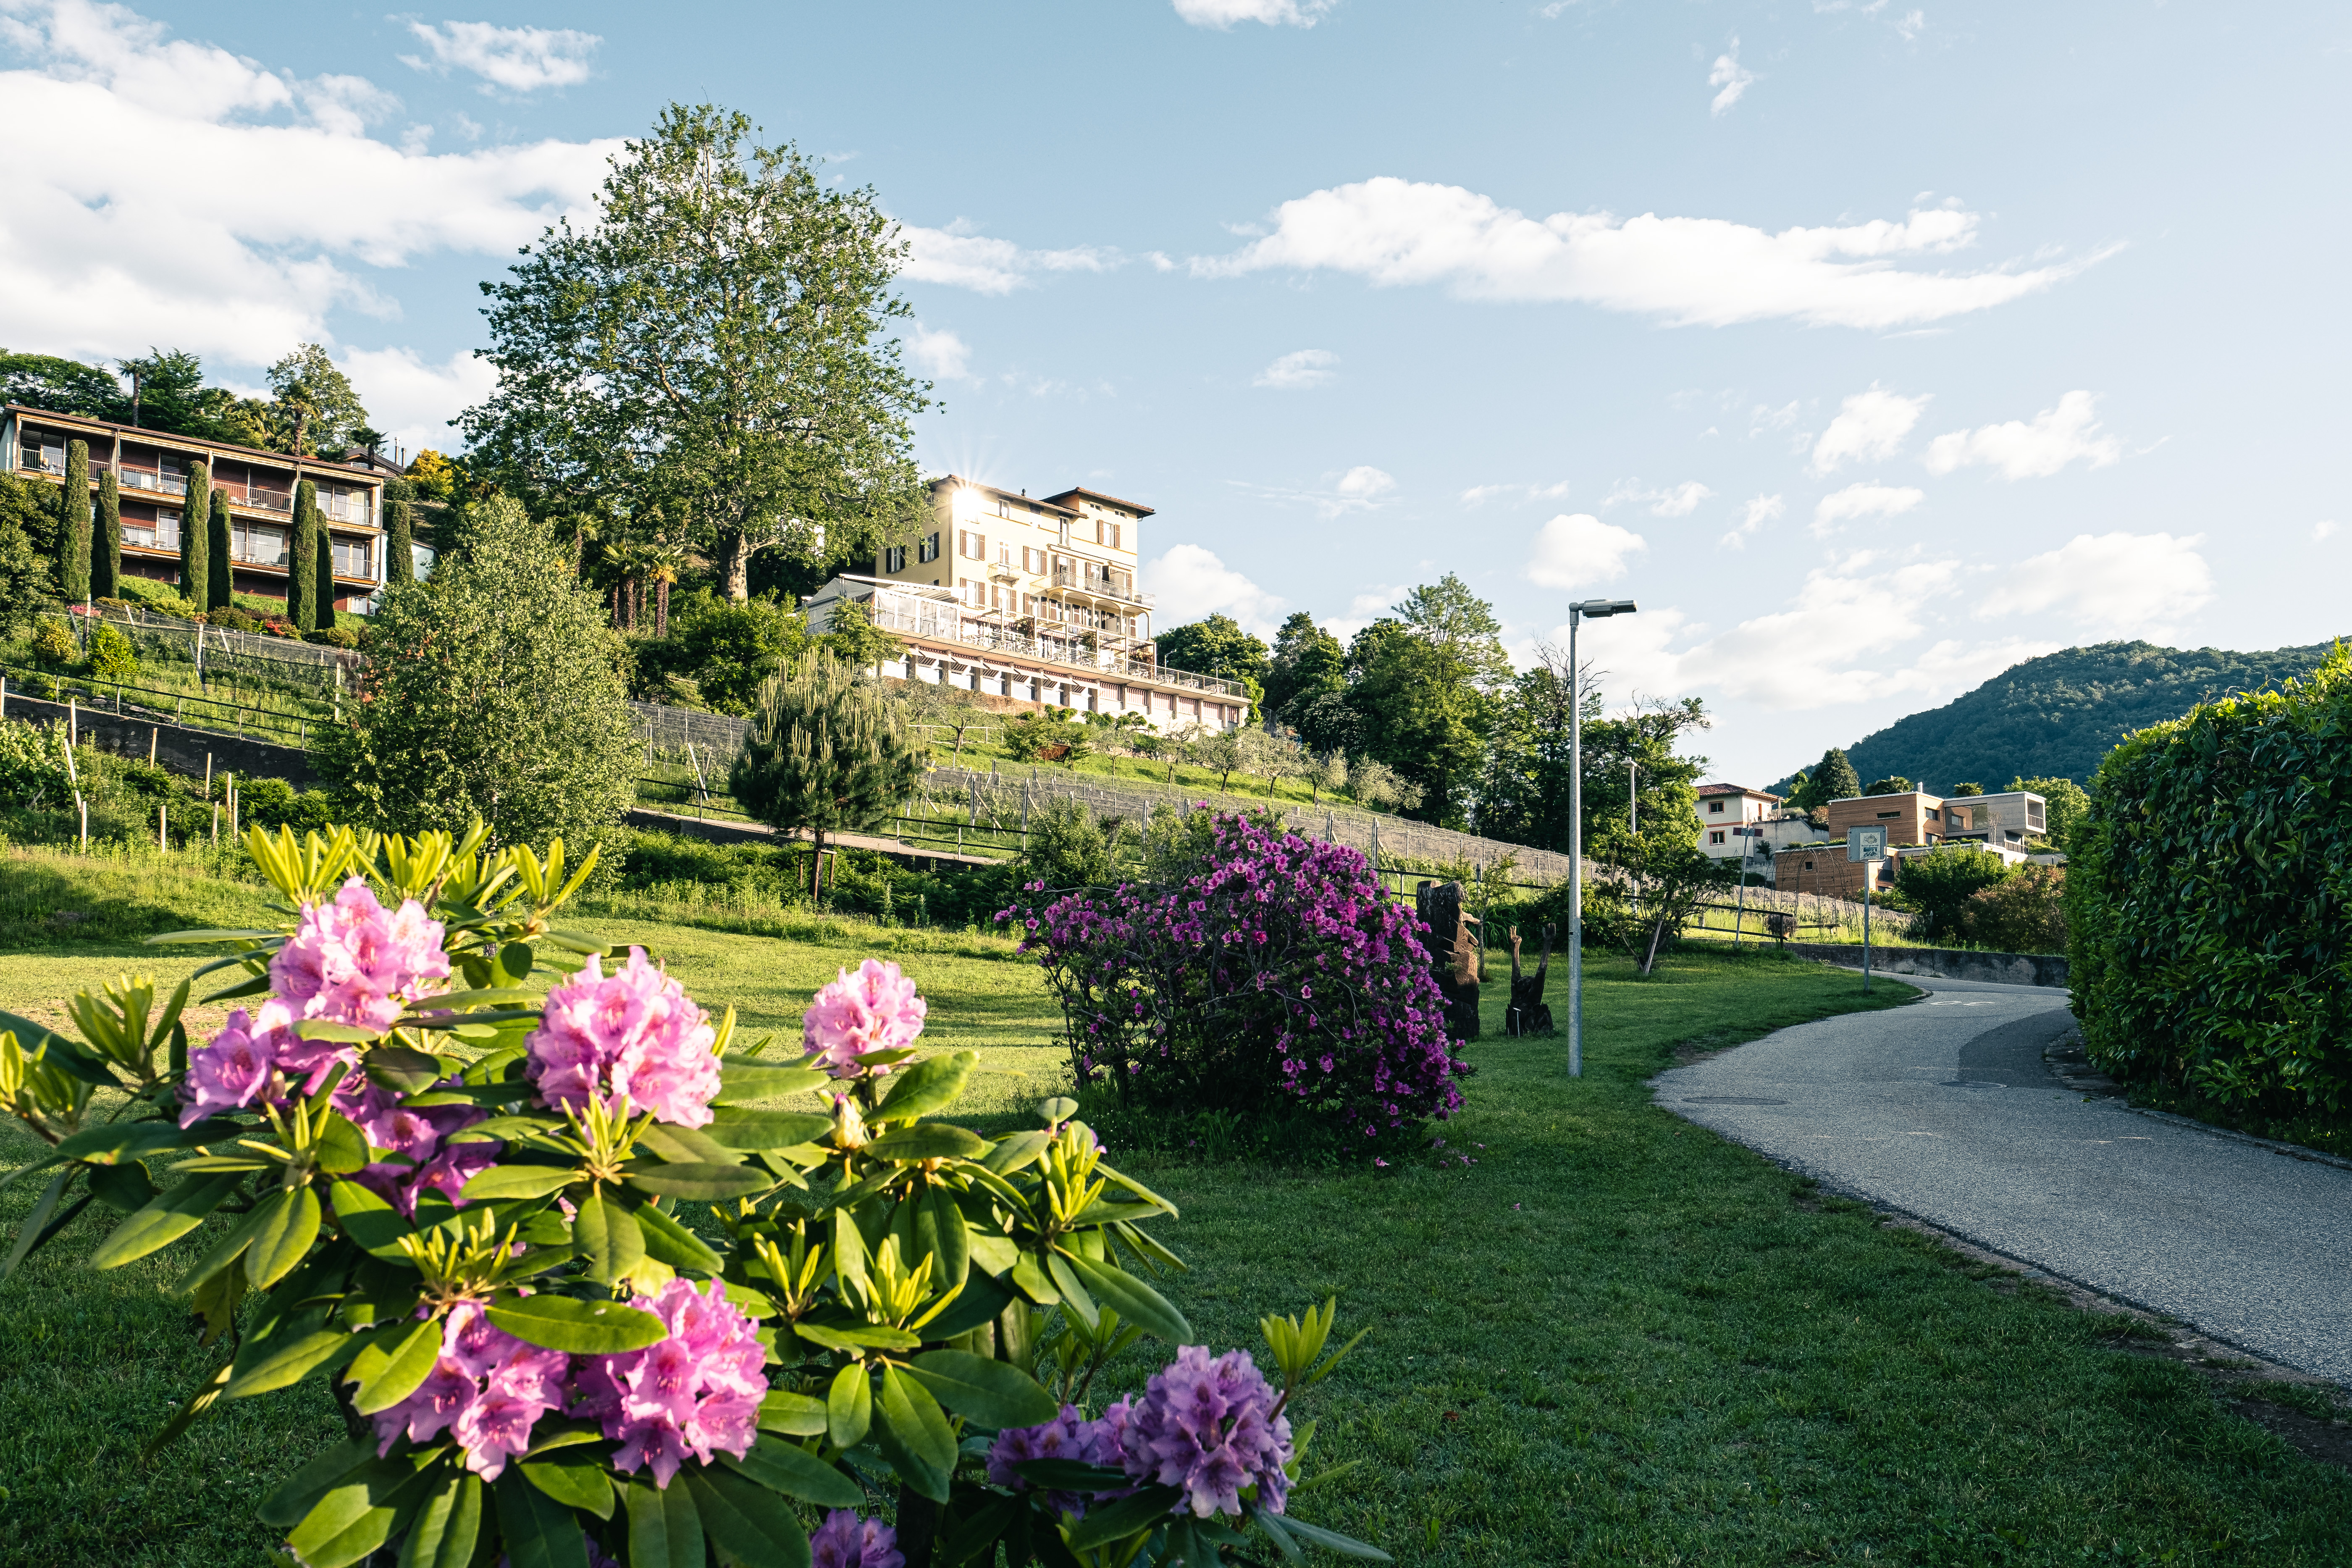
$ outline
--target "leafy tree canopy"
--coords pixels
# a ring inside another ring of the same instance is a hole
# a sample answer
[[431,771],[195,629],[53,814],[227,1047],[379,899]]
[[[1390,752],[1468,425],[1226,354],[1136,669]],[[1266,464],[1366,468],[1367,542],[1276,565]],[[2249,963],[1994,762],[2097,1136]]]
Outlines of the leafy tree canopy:
[[829,835],[882,824],[919,784],[924,748],[908,734],[899,712],[877,683],[859,679],[857,671],[823,648],[810,648],[762,684],[759,706],[730,773],[730,791],[754,816],[785,833],[810,831],[821,857]]
[[268,376],[274,398],[269,407],[270,446],[292,455],[341,454],[352,446],[354,434],[368,425],[369,417],[351,383],[321,344],[304,343],[269,367]]
[[2009,788],[2042,795],[2045,802],[2046,838],[2059,852],[2073,854],[2076,826],[2086,817],[2092,801],[2088,792],[2067,777],[2015,778],[2011,780]]
[[1910,779],[1898,775],[1893,775],[1875,780],[1862,792],[1865,795],[1884,795],[1908,793],[1915,787]]
[[1304,611],[1289,616],[1278,632],[1264,679],[1265,707],[1270,714],[1297,727],[1297,714],[1318,698],[1341,691],[1345,684],[1346,658],[1344,646]]
[[1775,793],[1783,793],[1790,808],[1818,814],[1833,800],[1857,797],[1864,794],[1859,775],[1844,751],[1832,747],[1810,773],[1797,775],[1796,788],[1776,786]]
[[1154,640],[1160,664],[1196,674],[1229,679],[1263,681],[1269,670],[1269,653],[1265,644],[1223,614],[1213,614],[1202,620],[1162,631]]

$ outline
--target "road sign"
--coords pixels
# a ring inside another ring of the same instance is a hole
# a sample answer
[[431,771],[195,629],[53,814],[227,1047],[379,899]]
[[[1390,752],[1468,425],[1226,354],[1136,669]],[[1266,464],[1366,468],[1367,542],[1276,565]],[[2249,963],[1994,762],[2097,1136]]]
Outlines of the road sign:
[[1883,826],[1850,826],[1848,840],[1848,859],[1856,862],[1875,862],[1886,858],[1886,829]]

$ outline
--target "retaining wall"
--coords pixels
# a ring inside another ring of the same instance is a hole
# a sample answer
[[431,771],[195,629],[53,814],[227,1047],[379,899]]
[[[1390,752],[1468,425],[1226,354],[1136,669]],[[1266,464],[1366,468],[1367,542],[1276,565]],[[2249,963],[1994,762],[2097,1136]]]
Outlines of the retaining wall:
[[[2025,954],[1978,951],[1908,948],[1873,948],[1871,957],[1873,973],[1923,975],[1984,983],[2029,985],[2063,989],[2068,986],[2068,961],[2063,955]],[[1860,945],[1789,942],[1785,950],[1791,953],[1859,970],[1863,963]]]
[[[201,778],[205,774],[208,754],[214,773],[283,779],[297,789],[311,787],[319,781],[306,752],[295,747],[240,738],[213,731],[179,727],[162,715],[144,715],[134,709],[120,716],[107,710],[79,706],[73,720],[79,735],[104,750],[128,756],[146,758],[152,742],[154,761],[172,771]],[[12,689],[5,693],[5,717],[41,723],[67,723],[69,705],[30,697]]]

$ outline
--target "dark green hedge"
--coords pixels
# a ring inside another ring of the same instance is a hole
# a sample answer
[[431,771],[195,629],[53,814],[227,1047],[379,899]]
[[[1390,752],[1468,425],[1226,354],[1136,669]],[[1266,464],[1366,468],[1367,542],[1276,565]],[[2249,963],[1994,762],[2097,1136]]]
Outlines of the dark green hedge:
[[2092,1058],[2112,1076],[2242,1123],[2336,1144],[2352,1125],[2352,657],[2340,646],[2309,679],[2218,702],[2128,736],[2098,768],[2086,832],[2078,835],[2066,884],[2074,1002]]

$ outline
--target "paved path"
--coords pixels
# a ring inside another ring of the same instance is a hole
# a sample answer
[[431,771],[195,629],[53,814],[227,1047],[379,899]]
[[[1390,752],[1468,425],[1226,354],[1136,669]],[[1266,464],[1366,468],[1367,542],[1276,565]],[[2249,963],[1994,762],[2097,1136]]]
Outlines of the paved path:
[[2113,1098],[2085,1098],[2052,1077],[2042,1054],[2074,1028],[2062,991],[1909,977],[1930,995],[1901,1008],[1801,1025],[1657,1079],[1659,1103],[1840,1190],[1891,1207],[2091,1289],[2179,1321],[2273,1361],[2352,1386],[2352,1171],[2137,1113]]

